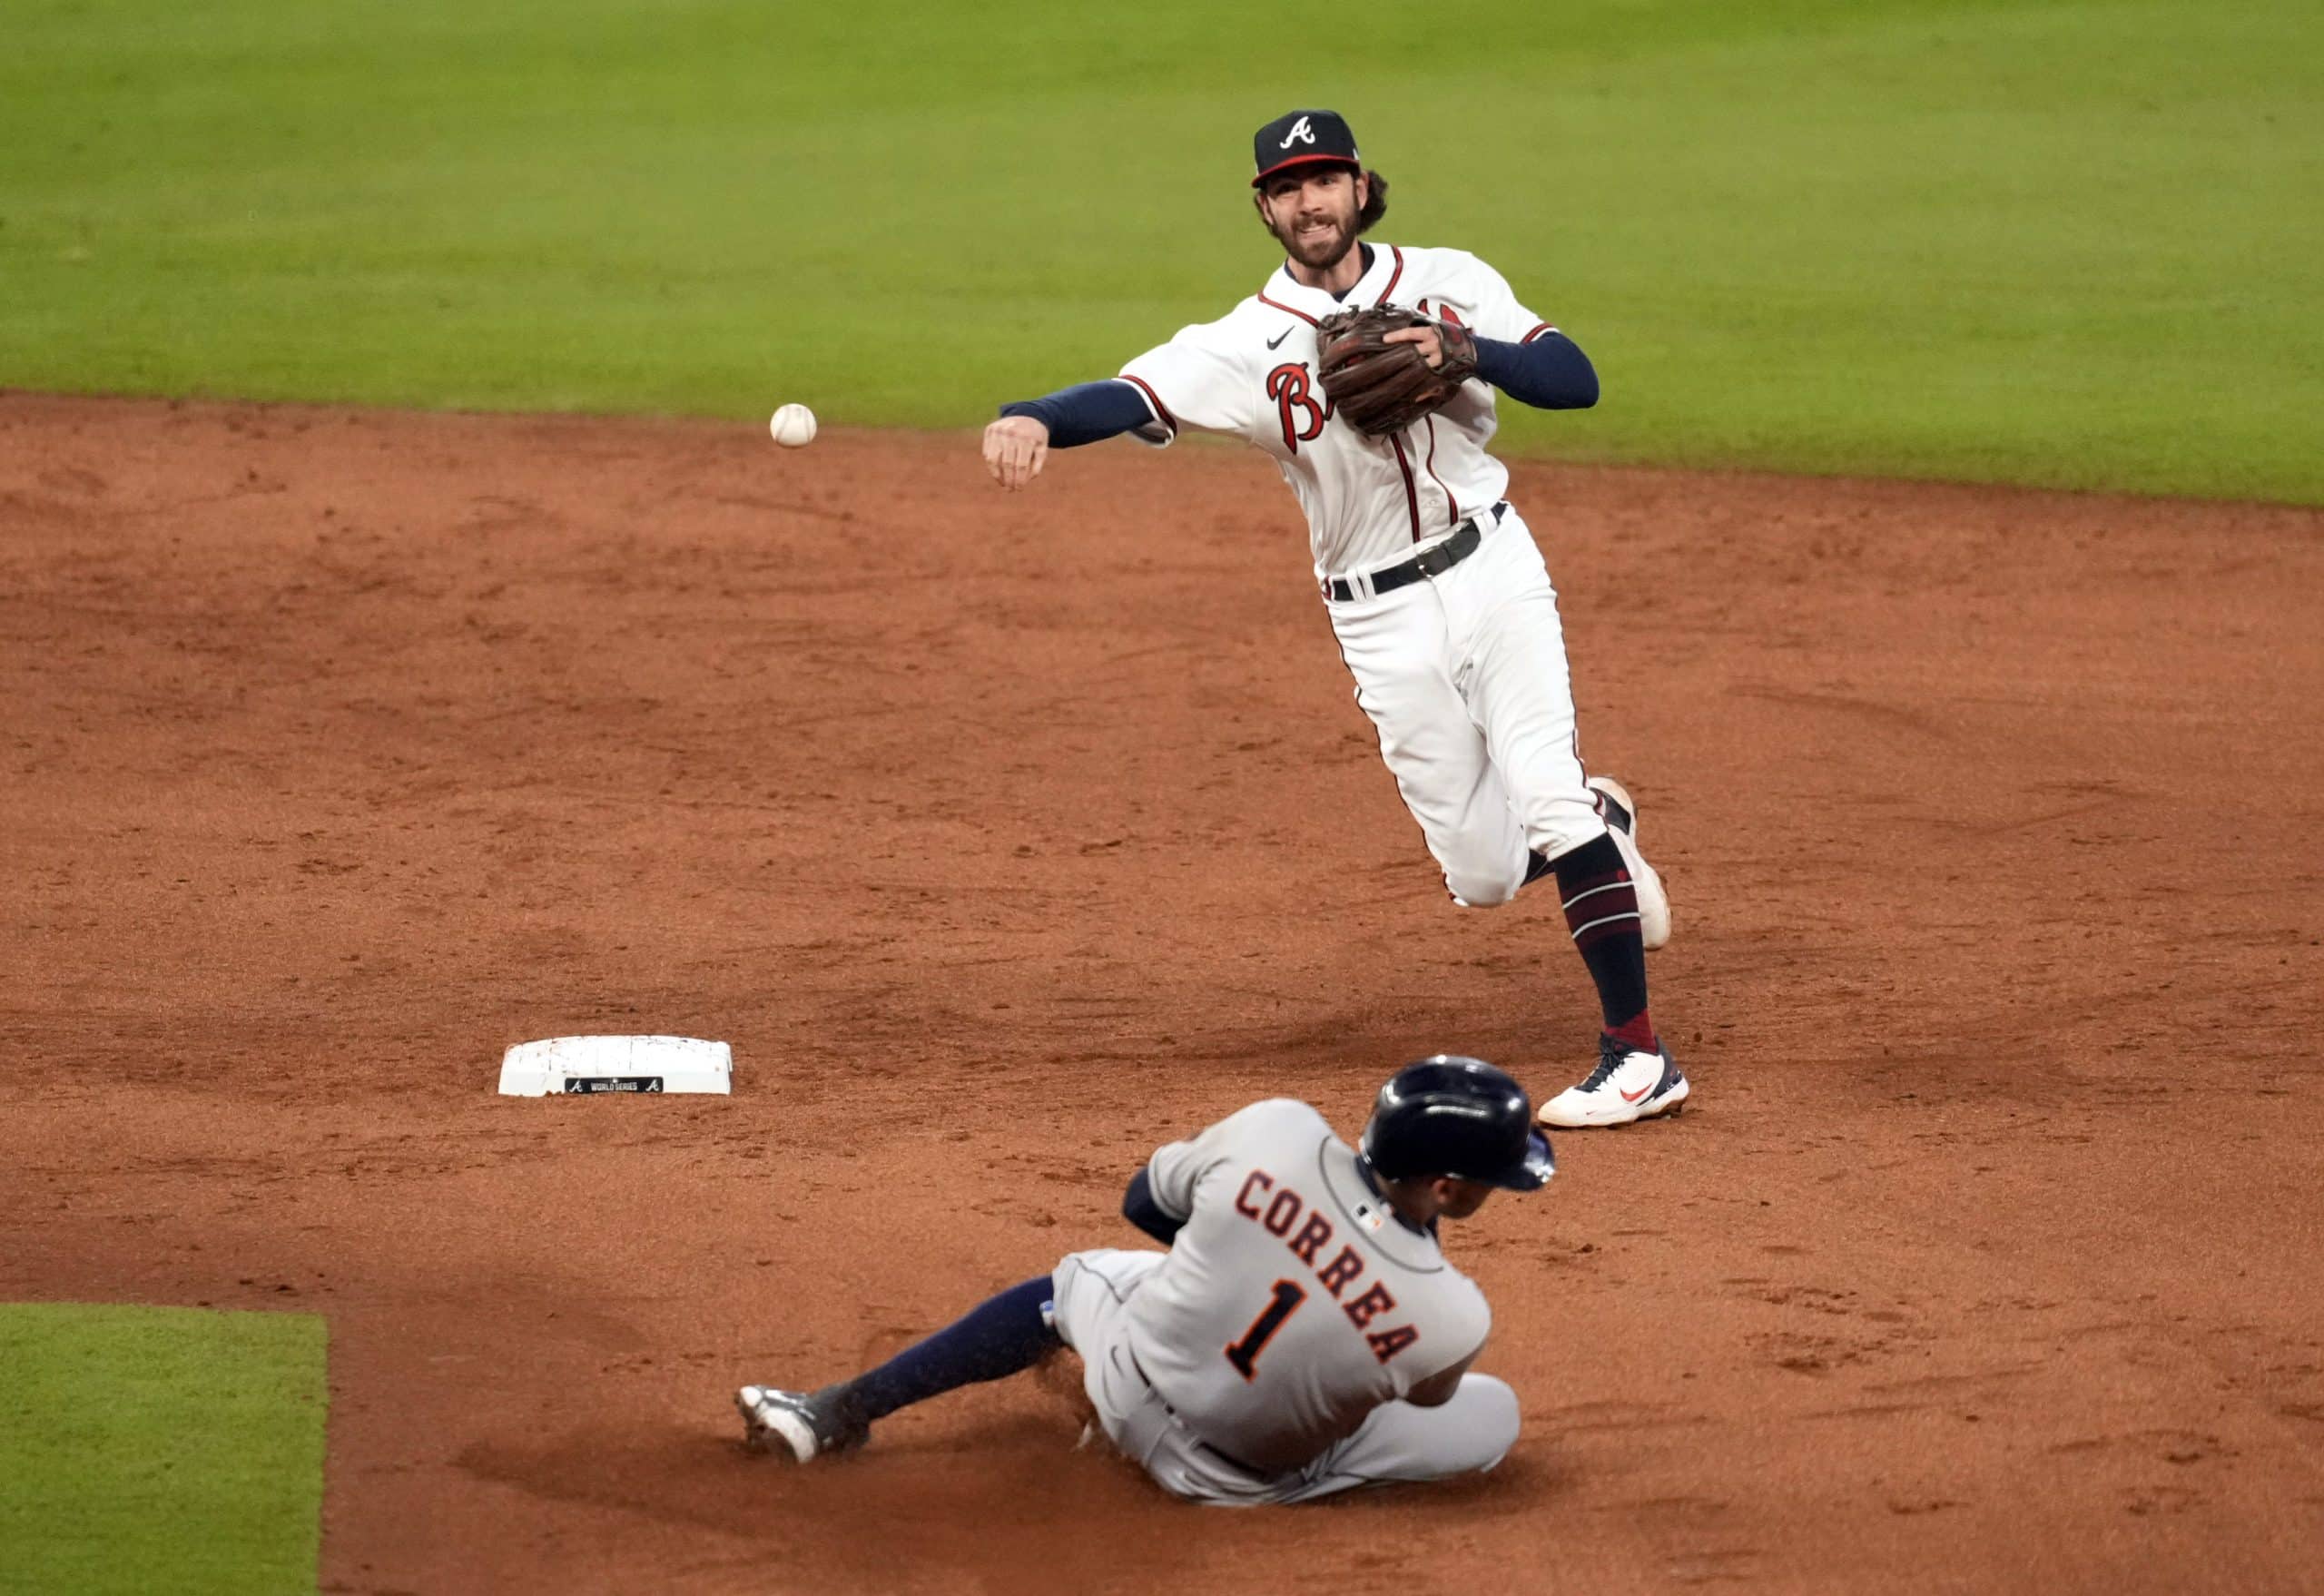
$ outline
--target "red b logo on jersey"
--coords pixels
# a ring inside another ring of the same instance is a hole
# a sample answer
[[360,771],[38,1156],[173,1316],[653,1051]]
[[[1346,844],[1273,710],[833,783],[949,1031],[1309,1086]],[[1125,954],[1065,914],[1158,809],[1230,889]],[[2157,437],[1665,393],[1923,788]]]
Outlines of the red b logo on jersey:
[[1311,440],[1321,434],[1333,411],[1328,399],[1319,406],[1311,396],[1310,378],[1305,363],[1286,363],[1272,369],[1265,381],[1265,393],[1277,403],[1285,448],[1295,454],[1301,441]]

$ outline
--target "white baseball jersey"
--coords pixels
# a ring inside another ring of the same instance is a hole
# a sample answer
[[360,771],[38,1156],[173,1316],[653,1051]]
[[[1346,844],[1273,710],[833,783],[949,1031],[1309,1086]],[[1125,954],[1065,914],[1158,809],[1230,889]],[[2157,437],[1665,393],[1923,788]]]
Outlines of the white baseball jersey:
[[1339,422],[1315,377],[1317,321],[1341,309],[1392,303],[1465,326],[1481,337],[1521,343],[1554,330],[1522,306],[1500,273],[1466,251],[1382,245],[1358,283],[1343,297],[1299,284],[1285,266],[1220,320],[1183,329],[1170,341],[1127,363],[1119,376],[1143,392],[1154,419],[1135,435],[1159,448],[1183,426],[1235,434],[1273,457],[1308,518],[1316,576],[1344,576],[1402,560],[1504,496],[1509,473],[1485,448],[1497,429],[1494,389],[1473,377],[1443,409],[1399,435],[1375,440]]
[[1478,1352],[1490,1330],[1490,1312],[1480,1288],[1447,1263],[1434,1236],[1399,1221],[1316,1109],[1288,1098],[1255,1103],[1188,1140],[1162,1147],[1148,1164],[1153,1197],[1167,1212],[1190,1216],[1165,1256],[1125,1302],[1127,1345],[1140,1374],[1199,1438],[1230,1457],[1261,1469],[1297,1468],[1354,1433],[1375,1409]]

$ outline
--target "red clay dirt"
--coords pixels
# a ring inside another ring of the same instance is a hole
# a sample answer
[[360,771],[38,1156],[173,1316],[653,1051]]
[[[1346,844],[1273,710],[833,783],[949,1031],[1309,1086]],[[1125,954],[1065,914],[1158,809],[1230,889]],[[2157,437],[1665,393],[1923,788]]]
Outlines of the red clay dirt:
[[[7,882],[0,1006],[15,1089],[0,1118],[0,1296],[297,1308],[329,1315],[333,1350],[322,1585],[330,1591],[2290,1591],[2324,1581],[2324,1085],[2314,1053],[2324,904],[2324,514],[1836,480],[1522,467],[1513,486],[1562,590],[1590,757],[1631,783],[1678,910],[1654,1007],[1698,1090],[1680,1121],[1563,1138],[1552,1189],[1493,1204],[1451,1243],[1497,1306],[1489,1365],[1523,1396],[1527,1433],[1502,1470],[1469,1483],[1243,1514],[1177,1506],[1078,1434],[1054,1381],[983,1386],[891,1420],[860,1460],[790,1473],[739,1450],[732,1387],[835,1378],[1078,1246],[1134,1243],[1115,1207],[1150,1147],[1263,1094],[1305,1096],[1352,1134],[1389,1068],[1439,1048],[1482,1053],[1551,1092],[1587,1068],[1596,1012],[1550,900],[1474,914],[1450,907],[1348,692],[1286,494],[1257,457],[1219,448],[1087,450],[1013,498],[985,483],[970,435],[834,435],[793,454],[740,427],[51,399],[0,397],[0,661],[5,661]],[[493,1094],[506,1044],[592,1029],[704,1034],[735,1045],[734,1098],[509,1100]]]

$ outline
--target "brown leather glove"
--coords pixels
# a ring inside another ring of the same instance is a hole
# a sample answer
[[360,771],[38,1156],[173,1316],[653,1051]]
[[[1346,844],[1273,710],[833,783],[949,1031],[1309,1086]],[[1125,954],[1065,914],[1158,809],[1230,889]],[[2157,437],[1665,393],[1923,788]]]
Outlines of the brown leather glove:
[[[1384,437],[1398,433],[1443,407],[1476,369],[1475,343],[1466,328],[1434,320],[1401,307],[1384,306],[1336,311],[1318,322],[1318,378],[1335,412],[1369,437]],[[1443,350],[1441,367],[1430,369],[1416,342],[1385,342],[1387,333],[1418,326],[1437,331]]]

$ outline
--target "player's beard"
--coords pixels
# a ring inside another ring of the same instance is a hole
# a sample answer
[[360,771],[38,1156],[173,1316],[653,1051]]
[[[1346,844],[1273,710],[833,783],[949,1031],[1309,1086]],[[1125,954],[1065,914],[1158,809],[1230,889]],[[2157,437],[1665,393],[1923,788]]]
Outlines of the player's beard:
[[1337,265],[1355,244],[1357,214],[1352,202],[1349,209],[1326,228],[1303,238],[1299,227],[1310,218],[1298,215],[1274,228],[1276,238],[1292,260],[1310,271],[1327,271]]

